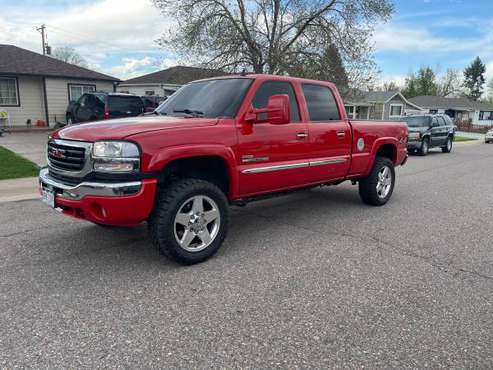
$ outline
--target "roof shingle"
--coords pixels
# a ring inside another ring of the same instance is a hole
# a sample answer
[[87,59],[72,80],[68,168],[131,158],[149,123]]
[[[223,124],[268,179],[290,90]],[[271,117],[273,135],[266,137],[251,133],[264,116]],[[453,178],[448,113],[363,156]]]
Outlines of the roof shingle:
[[451,98],[436,96],[428,96],[419,96],[409,99],[412,103],[428,109],[453,109],[476,110],[493,110],[493,106],[489,104],[480,102],[471,101],[466,98]]
[[38,76],[61,77],[80,79],[112,81],[118,81],[120,79],[110,76],[84,68],[61,61],[51,57],[42,55],[13,45],[8,45],[0,44],[0,74],[34,75]]
[[164,70],[152,73],[124,81],[122,84],[154,84],[158,83],[165,84],[171,84],[182,85],[192,81],[202,79],[226,75],[227,73],[218,70],[183,66],[176,66]]

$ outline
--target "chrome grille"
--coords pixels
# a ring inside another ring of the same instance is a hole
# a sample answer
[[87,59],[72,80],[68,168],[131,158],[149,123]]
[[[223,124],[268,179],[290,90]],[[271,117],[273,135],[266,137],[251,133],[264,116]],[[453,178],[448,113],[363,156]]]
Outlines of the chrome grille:
[[75,172],[79,173],[85,169],[87,157],[89,153],[90,147],[89,143],[78,142],[65,140],[52,140],[48,142],[47,151],[47,156],[48,162],[51,168],[65,172]]

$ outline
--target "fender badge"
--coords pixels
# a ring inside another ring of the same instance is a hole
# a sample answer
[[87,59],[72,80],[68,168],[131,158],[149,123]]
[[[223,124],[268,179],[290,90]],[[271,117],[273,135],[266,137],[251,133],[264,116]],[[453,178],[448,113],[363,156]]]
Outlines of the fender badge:
[[363,138],[360,138],[357,142],[357,148],[359,151],[363,151],[365,146],[365,143]]

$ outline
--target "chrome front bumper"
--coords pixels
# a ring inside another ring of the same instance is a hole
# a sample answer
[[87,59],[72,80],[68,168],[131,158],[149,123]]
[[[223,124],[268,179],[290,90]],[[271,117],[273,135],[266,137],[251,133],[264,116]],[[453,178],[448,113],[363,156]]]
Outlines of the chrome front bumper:
[[83,182],[75,186],[67,185],[51,177],[47,167],[40,170],[39,178],[40,188],[48,188],[55,191],[58,197],[70,200],[79,200],[86,196],[98,196],[109,197],[130,195],[139,192],[142,186],[142,182],[138,181],[111,183],[89,182]]

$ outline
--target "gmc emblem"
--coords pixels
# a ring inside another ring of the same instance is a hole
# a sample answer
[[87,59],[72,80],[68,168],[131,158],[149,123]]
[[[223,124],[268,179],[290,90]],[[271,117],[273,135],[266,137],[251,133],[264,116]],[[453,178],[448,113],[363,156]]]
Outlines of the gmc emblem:
[[61,159],[67,158],[66,157],[63,150],[54,148],[52,149],[51,150],[51,155],[56,158]]

